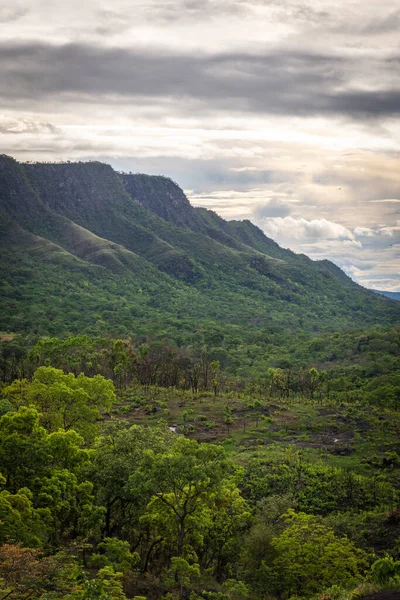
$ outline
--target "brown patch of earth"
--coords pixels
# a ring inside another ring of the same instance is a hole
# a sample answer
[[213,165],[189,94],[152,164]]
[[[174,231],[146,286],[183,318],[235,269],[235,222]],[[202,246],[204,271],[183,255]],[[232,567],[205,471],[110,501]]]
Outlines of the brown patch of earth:
[[0,334],[0,342],[12,341],[15,337],[15,335],[13,334]]

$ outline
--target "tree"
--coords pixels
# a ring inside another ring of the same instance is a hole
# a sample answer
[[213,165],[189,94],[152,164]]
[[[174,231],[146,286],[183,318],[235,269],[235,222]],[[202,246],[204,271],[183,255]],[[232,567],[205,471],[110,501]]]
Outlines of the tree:
[[61,554],[51,557],[44,557],[39,549],[24,548],[19,544],[5,544],[0,547],[0,592],[5,594],[1,598],[12,600],[22,600],[43,598],[46,592],[55,592],[58,596],[51,596],[67,598],[66,593],[72,589],[71,578],[64,576],[68,573],[72,575],[71,562],[67,556]]
[[395,561],[392,557],[388,556],[379,559],[374,562],[371,567],[371,576],[372,580],[380,585],[397,585],[400,581],[400,560]]
[[347,537],[338,538],[332,530],[323,525],[318,518],[304,513],[299,513],[289,510],[285,517],[287,527],[282,534],[272,540],[271,545],[276,554],[272,567],[278,578],[278,589],[274,590],[280,594],[309,596],[333,585],[353,586],[357,584],[366,565],[366,554],[355,546]]
[[255,418],[255,426],[258,427],[259,420],[262,413],[263,407],[263,403],[258,399],[251,403],[247,406],[254,412]]
[[228,436],[230,432],[230,428],[234,421],[234,419],[232,415],[232,409],[227,405],[226,407],[225,405],[224,416],[224,422],[227,426],[228,434]]
[[124,572],[135,568],[140,558],[138,554],[130,552],[130,546],[129,542],[121,540],[115,537],[109,538],[106,537],[97,547],[102,553],[96,553],[91,555],[91,564],[95,564],[97,566],[110,566],[117,572]]
[[171,566],[167,573],[165,580],[166,583],[170,589],[179,589],[179,598],[183,600],[187,596],[185,592],[189,590],[195,580],[200,577],[200,570],[199,565],[195,563],[191,564],[188,561],[181,557],[172,557],[171,562]]
[[39,425],[39,413],[35,408],[21,407],[16,413],[10,412],[0,417],[0,461],[2,473],[6,480],[5,484],[7,489],[12,493],[16,493],[20,488],[31,487],[33,480],[37,477],[41,477],[45,472],[45,466],[50,460],[50,454],[47,446],[45,429]]
[[64,600],[128,600],[124,593],[121,580],[123,575],[121,572],[115,572],[112,566],[107,566],[100,569],[95,577],[91,579],[82,570],[76,574],[76,579],[77,585],[72,593],[64,596]]
[[213,575],[218,581],[222,581],[224,577],[232,575],[232,567],[237,561],[242,548],[242,537],[249,525],[252,518],[245,501],[241,495],[234,478],[222,481],[218,489],[214,492],[210,504],[211,521],[204,534],[202,546],[197,551],[201,567],[205,569],[213,568]]
[[65,469],[53,469],[50,477],[43,477],[40,481],[37,491],[36,504],[40,509],[49,509],[48,528],[52,545],[57,547],[64,537],[71,537],[75,538],[79,535],[94,534],[98,532],[104,517],[105,508],[94,505],[93,484],[87,481],[80,482],[75,474]]
[[310,399],[312,400],[317,389],[320,383],[320,373],[314,368],[312,368],[308,370],[307,375],[307,385],[309,393]]
[[98,502],[105,507],[105,518],[103,536],[108,537],[125,529],[129,531],[129,538],[134,537],[134,526],[137,522],[139,517],[139,506],[148,502],[150,492],[146,494],[143,489],[133,488],[129,480],[140,469],[145,452],[152,451],[158,453],[166,450],[175,437],[166,426],[147,428],[139,426],[128,427],[126,422],[116,421],[108,424],[103,431],[103,435],[96,440],[92,457],[92,465],[90,469],[90,476],[95,485],[95,489]]
[[133,367],[137,364],[138,358],[134,351],[131,343],[125,340],[119,340],[114,341],[112,348],[110,359],[110,362],[114,380],[119,388],[124,388],[127,386],[131,372],[133,371]]
[[6,490],[0,491],[0,544],[11,541],[20,542],[30,546],[40,546],[46,538],[47,522],[48,514],[34,508],[32,501],[32,493],[26,488],[22,488],[15,495]]
[[3,390],[4,396],[14,406],[28,405],[33,406],[40,411],[42,424],[50,431],[55,431],[61,428],[66,430],[75,429],[84,436],[91,438],[95,432],[95,423],[100,417],[102,411],[109,411],[115,399],[113,382],[100,375],[96,375],[92,378],[87,377],[81,373],[78,377],[71,373],[66,374],[58,369],[43,366],[36,370],[31,383],[26,380],[18,380]]
[[93,484],[84,478],[83,473],[89,462],[88,450],[81,449],[85,440],[74,431],[60,431],[49,434],[39,424],[39,414],[35,408],[22,407],[15,413],[8,413],[0,418],[0,461],[5,489],[0,495],[0,538],[2,542],[13,540],[20,541],[32,546],[42,545],[47,542],[56,546],[66,533],[85,535],[95,532],[103,518],[103,508],[94,506]]
[[0,377],[3,382],[7,382],[12,381],[18,377],[25,377],[27,369],[26,360],[26,351],[22,343],[15,340],[11,340],[0,343]]
[[213,494],[218,490],[223,480],[231,470],[222,448],[208,444],[199,444],[195,441],[179,437],[168,453],[162,454],[147,453],[142,466],[139,478],[132,478],[132,485],[144,484],[151,492],[152,496],[142,521],[150,522],[155,529],[173,545],[173,554],[178,557],[182,557],[186,544],[201,544],[203,537],[211,518],[210,505],[214,498]]
[[220,362],[218,360],[211,362],[211,364],[210,365],[212,369],[212,384],[214,395],[215,396],[217,396],[220,386]]

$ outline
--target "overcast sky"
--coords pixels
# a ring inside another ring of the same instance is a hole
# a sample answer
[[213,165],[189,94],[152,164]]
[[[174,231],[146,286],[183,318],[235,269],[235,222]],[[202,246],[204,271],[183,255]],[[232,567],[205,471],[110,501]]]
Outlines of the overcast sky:
[[168,174],[186,190],[193,204],[211,208],[225,218],[250,219],[283,246],[316,258],[330,258],[363,286],[385,290],[400,290],[400,5],[398,0],[153,0],[16,0],[0,5],[0,151],[22,160],[99,159],[121,170]]

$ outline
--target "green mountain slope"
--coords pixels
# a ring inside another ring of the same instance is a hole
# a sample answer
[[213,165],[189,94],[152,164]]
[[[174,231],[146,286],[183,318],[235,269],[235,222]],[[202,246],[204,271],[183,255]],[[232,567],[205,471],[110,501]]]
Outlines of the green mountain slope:
[[203,338],[206,331],[222,332],[222,348],[232,355],[234,348],[243,343],[262,346],[282,344],[281,338],[301,331],[310,333],[398,322],[400,313],[398,304],[358,286],[330,261],[316,261],[281,248],[249,221],[225,221],[213,212],[192,207],[180,188],[168,178],[116,173],[110,166],[101,163],[23,164],[3,155],[0,159],[0,233],[2,296],[3,307],[0,330],[62,335],[77,332],[166,336],[185,344]]

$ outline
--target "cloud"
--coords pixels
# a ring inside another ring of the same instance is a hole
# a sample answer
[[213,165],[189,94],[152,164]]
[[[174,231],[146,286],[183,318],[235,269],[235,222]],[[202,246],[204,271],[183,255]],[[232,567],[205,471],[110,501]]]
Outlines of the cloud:
[[228,2],[222,2],[219,0],[175,0],[169,2],[153,3],[152,8],[151,15],[147,14],[148,19],[169,23],[179,21],[190,21],[193,19],[209,20],[216,16],[235,15],[246,14],[251,8],[253,3],[240,0],[235,0]]
[[356,227],[354,230],[354,235],[358,237],[372,237],[376,235],[376,231],[374,229],[366,227]]
[[[299,2],[292,0],[227,0],[223,2],[219,0],[148,0],[140,3],[136,6],[136,14],[139,19],[153,23],[158,23],[171,25],[175,23],[183,22],[187,24],[195,21],[209,22],[219,18],[229,19],[234,18],[247,19],[253,17],[259,17],[260,13],[271,22],[279,22],[283,20],[287,22],[304,22],[309,23],[320,22],[329,16],[329,12],[318,9],[308,2]],[[120,12],[120,19],[125,13]]]
[[253,216],[256,221],[259,221],[268,218],[276,218],[278,217],[283,218],[288,216],[291,212],[291,206],[290,206],[278,198],[273,198],[265,203],[256,206],[253,211]]
[[393,31],[398,31],[400,26],[400,9],[397,8],[388,12],[384,11],[377,19],[376,16],[364,25],[362,32],[368,35],[375,34],[386,34]]
[[263,228],[266,234],[283,243],[302,242],[315,242],[319,240],[339,240],[342,242],[355,247],[361,247],[361,243],[355,240],[354,234],[348,229],[341,224],[332,222],[325,219],[314,219],[309,221],[303,218],[294,218],[291,216],[268,218],[263,222]]
[[[97,9],[93,17],[94,26],[94,32],[102,36],[110,36],[115,35],[121,38],[125,33],[133,28],[137,23],[138,15],[140,15],[140,6],[129,5],[120,7],[119,9],[109,6]],[[144,10],[145,14],[149,14],[150,10]],[[152,11],[152,17],[155,17],[154,11]],[[144,3],[143,8],[146,8]]]
[[396,199],[392,198],[394,199],[387,199],[373,200],[370,202],[377,203],[400,203],[400,199]]
[[378,90],[360,89],[352,85],[351,74],[358,60],[312,52],[286,51],[257,53],[183,54],[158,49],[110,48],[78,43],[58,45],[39,42],[0,45],[1,97],[9,103],[23,99],[31,103],[50,96],[54,102],[83,100],[92,103],[119,98],[120,101],[144,103],[149,98],[161,102],[165,99],[176,98],[181,103],[191,101],[209,110],[211,104],[215,110],[231,110],[261,114],[292,115],[341,114],[354,117],[400,115],[400,81],[396,82],[396,65],[392,59],[383,59],[375,66],[383,72],[393,71],[391,83]]
[[262,208],[265,204],[265,198],[272,193],[265,188],[256,188],[244,191],[229,189],[216,190],[209,192],[203,192],[187,189],[185,191],[190,201],[193,205],[210,209],[215,211],[226,219],[245,219],[252,218],[255,205]]
[[7,134],[12,135],[30,133],[54,133],[58,129],[53,124],[46,122],[42,122],[24,118],[17,118],[13,119],[0,117],[0,134]]
[[29,12],[28,8],[13,2],[12,5],[5,6],[0,6],[0,23],[4,24],[9,23],[16,21],[24,16]]

